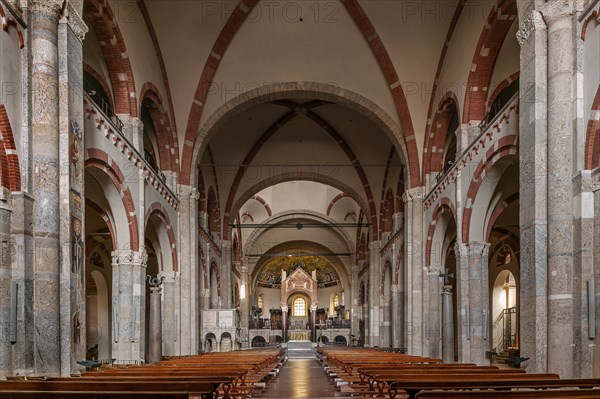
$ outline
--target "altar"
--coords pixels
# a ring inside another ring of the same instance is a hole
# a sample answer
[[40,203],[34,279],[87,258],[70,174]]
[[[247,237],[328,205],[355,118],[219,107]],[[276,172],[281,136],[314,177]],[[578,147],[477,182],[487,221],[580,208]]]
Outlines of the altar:
[[289,340],[296,341],[310,341],[311,337],[311,331],[309,330],[290,330],[288,334]]

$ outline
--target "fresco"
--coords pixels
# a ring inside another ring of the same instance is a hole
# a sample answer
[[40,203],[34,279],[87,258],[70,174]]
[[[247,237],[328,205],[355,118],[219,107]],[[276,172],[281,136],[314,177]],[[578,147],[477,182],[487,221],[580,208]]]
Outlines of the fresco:
[[311,276],[313,270],[316,270],[318,287],[322,288],[341,285],[339,276],[333,267],[326,258],[318,256],[279,256],[267,261],[259,273],[257,280],[257,285],[262,287],[271,288],[281,288],[282,269],[286,271],[289,277],[296,269],[301,268]]

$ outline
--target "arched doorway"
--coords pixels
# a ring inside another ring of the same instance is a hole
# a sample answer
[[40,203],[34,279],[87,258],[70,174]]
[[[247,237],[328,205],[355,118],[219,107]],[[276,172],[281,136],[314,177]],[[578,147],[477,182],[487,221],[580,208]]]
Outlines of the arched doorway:
[[[86,293],[86,336],[87,348],[86,360],[108,361],[111,357],[110,342],[110,313],[109,290],[105,279],[101,272],[94,270],[87,276]],[[99,261],[95,257],[94,260]]]

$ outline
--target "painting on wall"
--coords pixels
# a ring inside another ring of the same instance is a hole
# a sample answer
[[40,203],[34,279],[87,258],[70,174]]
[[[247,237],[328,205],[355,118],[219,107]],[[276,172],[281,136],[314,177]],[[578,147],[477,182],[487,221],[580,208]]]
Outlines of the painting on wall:
[[262,266],[257,279],[258,286],[269,288],[281,288],[282,269],[286,272],[289,277],[296,269],[300,268],[310,275],[316,270],[318,287],[322,288],[341,285],[340,279],[338,274],[330,263],[325,257],[317,256],[279,256],[271,259]]

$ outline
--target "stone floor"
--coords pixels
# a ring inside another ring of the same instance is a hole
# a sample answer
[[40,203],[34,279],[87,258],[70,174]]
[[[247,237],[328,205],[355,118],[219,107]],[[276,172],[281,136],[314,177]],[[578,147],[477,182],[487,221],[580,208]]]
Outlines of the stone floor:
[[261,398],[315,398],[323,399],[339,397],[343,396],[335,387],[323,370],[321,366],[314,358],[310,359],[291,359],[282,367],[279,374],[276,379],[270,382],[266,391],[255,396]]

